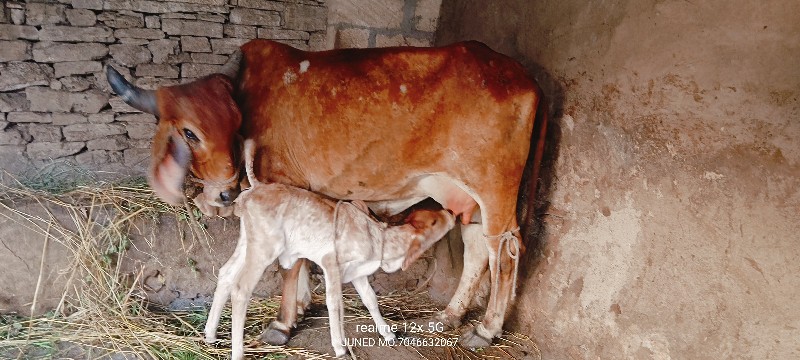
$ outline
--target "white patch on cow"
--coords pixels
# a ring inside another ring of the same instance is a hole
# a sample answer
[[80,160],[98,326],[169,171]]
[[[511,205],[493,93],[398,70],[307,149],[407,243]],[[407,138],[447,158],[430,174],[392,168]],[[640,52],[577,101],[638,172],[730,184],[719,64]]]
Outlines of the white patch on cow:
[[300,68],[299,72],[300,74],[304,73],[309,69],[310,63],[308,60],[303,60],[305,61],[300,62]]
[[386,217],[395,215],[407,209],[413,205],[427,198],[427,196],[419,196],[406,199],[382,201],[371,202],[367,202],[368,207],[374,212],[380,216],[386,216]]
[[401,84],[400,86],[400,90],[401,94],[406,94],[407,92],[407,86],[405,84]]
[[288,85],[296,81],[298,76],[290,69],[284,73],[283,78],[284,84]]

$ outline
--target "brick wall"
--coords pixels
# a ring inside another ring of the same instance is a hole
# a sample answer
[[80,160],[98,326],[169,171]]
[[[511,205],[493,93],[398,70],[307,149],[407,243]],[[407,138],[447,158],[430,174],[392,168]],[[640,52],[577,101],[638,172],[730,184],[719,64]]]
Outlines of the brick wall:
[[0,168],[17,176],[54,163],[89,170],[103,170],[106,178],[142,174],[149,160],[149,149],[156,122],[155,117],[133,110],[112,94],[105,80],[104,65],[111,64],[129,78],[135,76],[137,85],[148,88],[185,82],[215,71],[239,45],[253,38],[275,39],[302,49],[320,50],[326,46],[327,7],[324,0],[271,1],[267,0],[185,0],[163,1],[129,0],[44,0],[40,1],[3,1],[0,10]]

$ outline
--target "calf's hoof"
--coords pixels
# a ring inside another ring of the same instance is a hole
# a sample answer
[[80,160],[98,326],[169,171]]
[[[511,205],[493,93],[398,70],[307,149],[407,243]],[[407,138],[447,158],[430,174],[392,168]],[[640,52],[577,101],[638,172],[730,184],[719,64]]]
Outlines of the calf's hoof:
[[478,325],[462,335],[459,339],[459,344],[464,347],[472,349],[484,347],[491,346],[492,342],[492,338],[481,335],[478,329]]
[[211,344],[217,341],[216,335],[206,335],[204,338],[204,342],[207,344]]
[[389,346],[393,346],[397,344],[397,340],[396,342],[397,336],[393,333],[389,333],[388,335],[384,336],[385,344]]
[[344,356],[347,355],[348,352],[346,348],[342,347],[334,347],[335,357],[339,358]]
[[273,320],[268,327],[261,335],[261,340],[269,344],[275,346],[284,345],[289,342],[290,336],[290,330],[283,325]]

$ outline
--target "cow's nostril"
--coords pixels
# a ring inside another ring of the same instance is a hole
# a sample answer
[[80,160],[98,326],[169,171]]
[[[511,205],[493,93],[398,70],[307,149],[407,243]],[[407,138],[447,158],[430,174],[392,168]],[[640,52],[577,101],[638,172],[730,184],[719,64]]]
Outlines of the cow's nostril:
[[232,199],[232,195],[231,191],[224,191],[220,193],[220,199],[225,203],[229,203]]

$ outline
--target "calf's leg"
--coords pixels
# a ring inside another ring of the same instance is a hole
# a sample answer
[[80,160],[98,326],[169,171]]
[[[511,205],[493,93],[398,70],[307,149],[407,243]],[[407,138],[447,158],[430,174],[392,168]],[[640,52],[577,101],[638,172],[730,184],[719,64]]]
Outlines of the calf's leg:
[[331,342],[335,355],[338,357],[345,355],[347,351],[344,345],[344,333],[342,321],[344,313],[344,309],[342,303],[342,289],[340,269],[335,259],[323,259],[324,264],[322,266],[325,279],[326,293],[326,303],[329,315],[329,321]]
[[261,278],[267,266],[271,264],[275,259],[277,255],[274,250],[269,244],[278,243],[279,239],[274,242],[269,241],[256,244],[251,244],[250,249],[246,254],[244,264],[240,272],[240,276],[235,282],[231,296],[232,328],[231,332],[232,360],[244,359],[243,331],[246,315],[247,306],[251,295],[260,278]]
[[246,233],[242,231],[235,250],[232,256],[220,270],[216,289],[214,295],[211,308],[208,315],[204,331],[206,343],[216,342],[216,333],[222,310],[241,271],[244,265],[247,248],[247,242]]
[[389,345],[394,344],[396,336],[390,329],[388,325],[383,318],[380,312],[375,292],[369,283],[367,277],[360,277],[355,279],[351,282],[357,291],[362,300],[362,301],[367,308],[380,333]]

